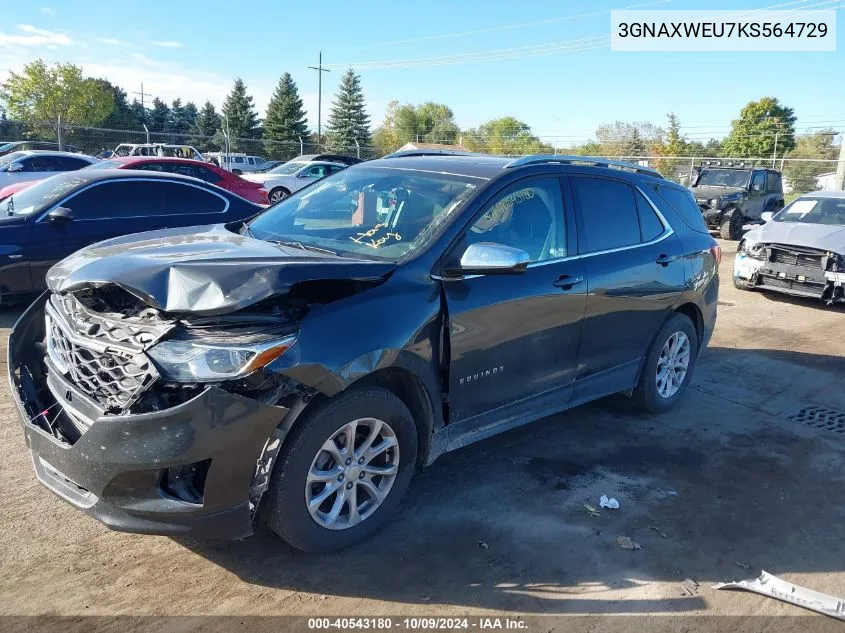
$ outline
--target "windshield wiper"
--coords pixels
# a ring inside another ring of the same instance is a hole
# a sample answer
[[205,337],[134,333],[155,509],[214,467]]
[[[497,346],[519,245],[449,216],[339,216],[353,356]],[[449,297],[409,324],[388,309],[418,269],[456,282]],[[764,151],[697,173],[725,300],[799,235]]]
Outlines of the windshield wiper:
[[295,248],[303,250],[307,250],[327,254],[338,256],[337,252],[332,250],[311,245],[302,244],[301,242],[276,240],[267,240],[276,244]]

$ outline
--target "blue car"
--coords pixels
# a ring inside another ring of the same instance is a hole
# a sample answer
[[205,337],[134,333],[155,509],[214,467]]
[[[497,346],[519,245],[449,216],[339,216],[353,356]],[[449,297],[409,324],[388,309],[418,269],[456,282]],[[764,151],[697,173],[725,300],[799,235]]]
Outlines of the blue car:
[[234,194],[198,179],[167,173],[126,170],[94,170],[66,172],[49,178],[17,193],[0,203],[0,304],[10,303],[46,289],[45,274],[53,264],[85,246],[113,237],[149,230],[231,222],[244,219],[259,213],[262,208]]

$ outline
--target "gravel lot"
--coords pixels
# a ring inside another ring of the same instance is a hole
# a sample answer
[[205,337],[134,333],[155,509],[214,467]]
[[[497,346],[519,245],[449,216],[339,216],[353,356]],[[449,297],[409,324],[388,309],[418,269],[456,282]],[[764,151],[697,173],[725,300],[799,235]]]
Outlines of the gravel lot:
[[[808,301],[736,291],[729,280],[736,244],[723,242],[722,289],[717,330],[681,406],[667,415],[651,416],[632,411],[623,398],[615,397],[561,414],[446,456],[416,477],[399,516],[373,539],[340,554],[318,557],[299,554],[265,532],[242,542],[206,542],[114,533],[67,505],[37,483],[4,383],[0,397],[0,615],[131,615],[406,614],[451,615],[480,613],[727,615],[802,615],[810,613],[748,592],[715,592],[712,582],[757,576],[761,568],[791,581],[834,595],[845,595],[845,506],[840,495],[845,483],[845,434],[811,428],[787,418],[805,404],[845,411],[843,310]],[[618,498],[622,506],[591,519],[582,504],[597,505],[602,493]],[[0,311],[4,365],[7,334],[17,314]],[[643,548],[632,552],[617,546],[617,536],[630,536]],[[688,577],[701,584],[696,595],[683,595],[679,585]],[[91,619],[84,630],[101,628]]]

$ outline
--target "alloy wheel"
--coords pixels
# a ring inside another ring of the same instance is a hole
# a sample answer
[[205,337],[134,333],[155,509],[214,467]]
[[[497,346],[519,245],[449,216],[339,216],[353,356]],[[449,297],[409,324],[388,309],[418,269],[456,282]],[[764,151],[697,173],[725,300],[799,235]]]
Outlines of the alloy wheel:
[[338,530],[351,528],[370,517],[381,505],[387,497],[397,477],[400,457],[397,437],[390,425],[375,418],[360,418],[346,424],[325,441],[314,458],[306,478],[305,501],[310,515],[317,524],[327,529]]
[[662,398],[670,398],[676,394],[685,380],[690,360],[690,341],[687,335],[681,331],[677,331],[668,338],[663,347],[657,362],[656,379],[656,385],[658,393]]

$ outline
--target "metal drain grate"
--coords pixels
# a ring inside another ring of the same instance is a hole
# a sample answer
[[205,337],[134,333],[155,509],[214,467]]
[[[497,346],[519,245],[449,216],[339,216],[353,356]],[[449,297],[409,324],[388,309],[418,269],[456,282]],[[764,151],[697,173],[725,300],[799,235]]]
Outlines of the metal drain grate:
[[787,419],[807,425],[816,428],[835,432],[845,434],[845,413],[836,410],[823,407],[813,406],[803,408],[791,415],[787,416]]

